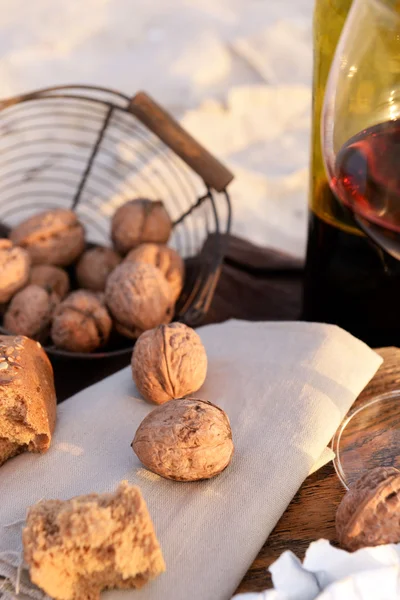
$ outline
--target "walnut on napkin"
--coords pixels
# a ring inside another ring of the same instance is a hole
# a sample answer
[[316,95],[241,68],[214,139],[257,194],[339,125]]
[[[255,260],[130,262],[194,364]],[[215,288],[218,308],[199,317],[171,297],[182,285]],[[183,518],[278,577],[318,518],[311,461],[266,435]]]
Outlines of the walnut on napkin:
[[139,338],[134,348],[131,362],[133,379],[140,393],[146,400],[159,404],[178,398],[189,395],[199,390],[205,380],[207,371],[207,357],[205,349],[198,334],[191,328],[181,323],[173,323],[169,325],[162,325],[143,333]]
[[193,481],[212,478],[222,472],[230,463],[234,448],[230,423],[227,415],[222,409],[207,401],[191,398],[174,400],[154,409],[140,424],[132,443],[133,450],[144,465],[150,470],[163,477],[178,481]]
[[138,487],[122,482],[114,494],[92,494],[73,498],[66,501],[54,500],[42,501],[30,508],[23,534],[24,558],[29,567],[31,580],[49,595],[57,600],[98,600],[103,589],[117,588],[122,589],[139,588],[165,570],[165,564],[147,507]]

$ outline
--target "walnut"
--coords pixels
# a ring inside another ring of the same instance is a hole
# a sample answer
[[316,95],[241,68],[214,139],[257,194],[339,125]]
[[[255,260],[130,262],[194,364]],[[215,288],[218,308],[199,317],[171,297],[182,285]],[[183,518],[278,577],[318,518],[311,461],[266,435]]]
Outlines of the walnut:
[[14,296],[4,316],[4,326],[7,331],[16,335],[22,335],[38,341],[45,342],[48,336],[52,317],[60,301],[59,296],[53,292],[49,292],[40,286],[34,285],[29,285]]
[[114,246],[119,253],[124,255],[132,249],[145,242],[162,243],[166,243],[170,236],[172,228],[172,222],[164,206],[163,202],[139,198],[127,202],[117,209],[113,217],[111,227],[111,235]]
[[73,263],[83,251],[85,246],[85,232],[84,228],[73,211],[65,209],[54,209],[37,214],[25,220],[11,231],[10,238],[14,244],[25,248],[30,255],[33,264],[50,264],[60,266],[67,266]]
[[18,247],[14,247],[11,241],[1,238],[0,241],[0,303],[5,304],[9,302],[13,295],[27,284],[29,277],[29,272],[31,261],[28,253],[23,249]]
[[143,263],[133,263],[127,262],[120,265],[112,272],[107,281],[105,293],[106,303],[115,321],[116,329],[125,336],[136,339],[144,331],[151,329],[163,323],[169,323],[173,315],[173,304],[170,288],[165,278],[157,268]]
[[339,543],[346,550],[353,551],[366,547],[400,542],[399,512],[400,508],[400,471],[394,468],[377,467],[365,473],[346,494],[339,505],[336,515],[336,529]]
[[149,243],[142,244],[137,248],[130,251],[124,261],[133,262],[143,262],[154,266],[161,270],[171,287],[173,298],[175,302],[178,298],[182,290],[184,278],[184,262],[178,253],[173,249],[163,244],[154,244]]
[[91,352],[103,346],[107,343],[112,327],[112,321],[104,305],[96,294],[83,290],[79,290],[70,294],[59,306],[55,313],[51,331],[51,336],[54,343],[58,348],[74,352]]
[[51,265],[34,265],[30,272],[30,283],[45,288],[49,293],[54,292],[62,299],[68,294],[70,285],[68,274],[61,268]]
[[186,325],[179,323],[173,323],[169,325],[163,325],[142,334],[135,345],[131,360],[133,378],[140,393],[146,400],[159,404],[194,393],[201,387],[205,380],[207,369],[207,357],[205,349],[198,334]]
[[110,248],[98,246],[90,249],[84,252],[77,265],[76,270],[77,279],[80,287],[97,292],[101,292],[105,290],[107,278],[114,269],[121,261],[121,257],[114,251]]
[[228,417],[222,409],[205,400],[191,399],[178,399],[156,408],[143,420],[138,429],[132,443],[133,450],[144,465],[150,470],[165,478],[180,481],[193,481],[210,478],[220,473],[227,467],[231,460],[234,448],[231,429]]

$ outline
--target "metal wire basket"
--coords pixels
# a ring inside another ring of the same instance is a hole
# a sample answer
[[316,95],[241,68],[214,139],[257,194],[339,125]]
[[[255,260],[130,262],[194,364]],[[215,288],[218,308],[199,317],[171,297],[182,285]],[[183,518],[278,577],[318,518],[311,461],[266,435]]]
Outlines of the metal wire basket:
[[[131,98],[119,92],[98,87],[74,85],[43,89],[0,102],[0,236],[6,236],[10,228],[37,212],[58,207],[73,208],[85,226],[89,244],[110,244],[110,217],[121,204],[137,196],[163,200],[173,221],[173,231],[170,243],[186,260],[187,272],[184,289],[177,303],[175,319],[192,326],[200,325],[207,312],[217,283],[224,254],[224,235],[230,231],[231,207],[227,187],[233,177],[227,169],[181,128],[179,124],[146,94],[142,92]],[[131,352],[132,341],[126,341],[89,355],[64,352],[52,346],[45,347],[49,355],[79,358],[112,356]],[[202,252],[206,239],[208,252]]]

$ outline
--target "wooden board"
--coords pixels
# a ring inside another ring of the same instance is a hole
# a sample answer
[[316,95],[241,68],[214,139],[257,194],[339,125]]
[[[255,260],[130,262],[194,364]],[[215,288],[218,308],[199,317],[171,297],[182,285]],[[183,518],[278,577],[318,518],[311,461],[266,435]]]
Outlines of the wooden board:
[[[268,568],[285,550],[291,550],[302,560],[305,551],[309,544],[319,538],[324,538],[336,543],[335,527],[334,522],[336,508],[345,492],[334,470],[332,462],[308,478],[298,492],[260,552],[253,564],[244,578],[237,591],[241,593],[253,591],[261,591],[272,586]],[[384,359],[383,364],[376,375],[357,400],[354,407],[378,394],[400,388],[400,349],[394,348],[385,348],[378,351]]]

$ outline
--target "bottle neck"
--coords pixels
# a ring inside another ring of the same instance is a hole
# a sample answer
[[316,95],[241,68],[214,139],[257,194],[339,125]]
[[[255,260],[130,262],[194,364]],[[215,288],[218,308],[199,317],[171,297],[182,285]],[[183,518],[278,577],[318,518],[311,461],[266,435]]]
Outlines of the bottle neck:
[[328,183],[322,154],[321,141],[321,115],[326,84],[335,50],[353,0],[316,0],[314,16],[314,56],[313,99],[312,143],[310,174],[309,202],[312,212],[322,220],[332,225],[357,234],[358,230],[343,212],[339,203],[335,200]]

